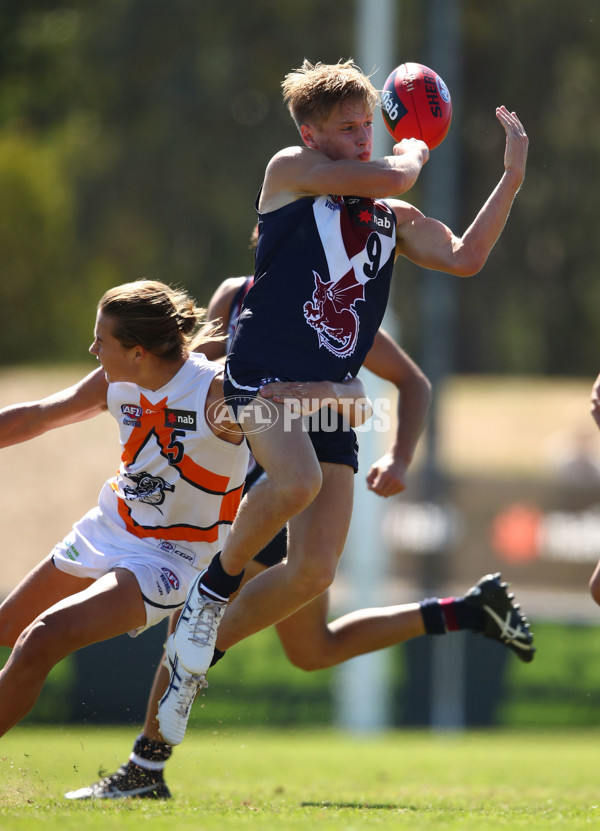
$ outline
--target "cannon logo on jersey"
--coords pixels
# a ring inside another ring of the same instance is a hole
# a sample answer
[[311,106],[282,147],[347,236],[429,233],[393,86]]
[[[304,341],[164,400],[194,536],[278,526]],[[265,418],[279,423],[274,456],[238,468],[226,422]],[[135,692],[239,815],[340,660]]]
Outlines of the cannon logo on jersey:
[[165,408],[165,426],[177,429],[188,430],[197,430],[197,416],[196,412],[176,409],[171,409]]
[[124,486],[123,493],[126,500],[131,501],[137,501],[157,507],[163,503],[165,499],[165,493],[174,491],[176,487],[159,476],[154,476],[146,472],[137,474],[127,473],[127,477],[133,482],[132,486],[128,485]]

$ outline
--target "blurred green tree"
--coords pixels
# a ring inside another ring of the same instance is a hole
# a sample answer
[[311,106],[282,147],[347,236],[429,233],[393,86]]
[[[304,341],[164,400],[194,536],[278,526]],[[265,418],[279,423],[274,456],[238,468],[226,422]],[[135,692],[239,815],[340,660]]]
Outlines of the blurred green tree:
[[460,130],[464,149],[465,223],[475,210],[483,188],[497,176],[503,136],[493,123],[494,107],[504,103],[519,114],[531,139],[527,176],[507,226],[480,279],[476,278],[461,297],[459,329],[459,364],[463,370],[593,375],[598,371],[598,318],[600,295],[597,266],[600,255],[600,236],[594,233],[597,199],[595,182],[600,181],[600,112],[596,104],[599,95],[600,27],[597,4],[585,0],[574,4],[511,1],[500,6],[489,2],[465,4],[465,118]]
[[[255,219],[253,205],[267,160],[276,149],[299,139],[279,96],[282,76],[306,57],[332,62],[355,54],[354,0],[335,5],[308,0],[301,4],[256,0],[250,8],[239,0],[219,4],[177,0],[98,0],[94,5],[77,0],[5,0],[0,9],[0,203],[3,278],[0,282],[1,363],[74,358],[87,346],[96,299],[107,286],[146,275],[186,285],[204,303],[222,278],[252,270],[248,238]],[[503,132],[493,117],[496,105],[504,103],[519,113],[531,138],[529,172],[504,234],[480,276],[459,284],[456,371],[591,374],[597,371],[598,245],[595,182],[600,172],[600,113],[597,108],[600,42],[595,0],[565,6],[556,0],[496,3],[462,0],[464,89],[462,117],[451,128],[460,132],[463,231],[501,171]],[[419,358],[421,336],[417,297],[418,271],[404,262],[398,266],[394,299],[408,349]],[[399,13],[398,60],[425,60],[427,3],[404,0]],[[408,196],[418,204],[419,187]]]

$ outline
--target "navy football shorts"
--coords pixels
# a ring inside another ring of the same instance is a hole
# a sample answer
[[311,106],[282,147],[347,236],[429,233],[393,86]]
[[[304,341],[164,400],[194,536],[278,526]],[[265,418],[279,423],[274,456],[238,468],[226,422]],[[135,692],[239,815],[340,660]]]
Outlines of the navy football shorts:
[[[358,443],[355,431],[334,412],[331,420],[323,419],[324,425],[315,427],[311,426],[313,419],[309,420],[308,432],[319,462],[349,465],[356,473],[358,469]],[[257,398],[259,387],[275,381],[295,381],[299,380],[276,376],[261,368],[236,362],[233,368],[227,362],[223,385],[225,399],[238,421],[241,410]]]

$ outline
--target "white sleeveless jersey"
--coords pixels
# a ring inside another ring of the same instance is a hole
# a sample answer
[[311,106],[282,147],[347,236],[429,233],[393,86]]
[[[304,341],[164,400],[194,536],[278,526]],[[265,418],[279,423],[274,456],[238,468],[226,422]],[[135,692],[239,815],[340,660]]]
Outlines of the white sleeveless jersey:
[[216,437],[205,420],[205,404],[211,381],[223,370],[220,365],[208,361],[203,355],[192,353],[178,372],[167,384],[157,391],[145,390],[130,382],[116,382],[109,385],[107,399],[109,410],[119,424],[122,455],[118,474],[104,485],[99,498],[99,507],[105,519],[137,538],[167,552],[175,545],[180,555],[187,550],[190,562],[205,563],[222,547],[239,506],[248,462],[247,444],[234,445]]

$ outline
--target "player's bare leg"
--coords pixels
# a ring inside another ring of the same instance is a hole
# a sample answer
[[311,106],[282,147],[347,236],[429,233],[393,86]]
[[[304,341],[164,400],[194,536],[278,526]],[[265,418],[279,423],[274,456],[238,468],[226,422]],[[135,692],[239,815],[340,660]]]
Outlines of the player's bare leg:
[[94,582],[91,578],[81,579],[68,574],[56,568],[50,555],[43,560],[19,583],[0,605],[0,644],[4,646],[13,646],[24,628],[51,605],[90,586]]
[[[81,647],[110,638],[144,625],[146,613],[138,582],[132,573],[124,569],[117,569],[104,576],[82,591],[60,600],[42,613],[20,633],[6,665],[0,672],[0,736],[19,722],[35,704],[48,673],[62,659]],[[44,587],[41,583],[39,589],[43,596]]]
[[[285,406],[272,404],[280,412],[280,417],[266,431],[249,404],[243,411],[240,419],[251,438],[253,452],[257,461],[266,471],[267,477],[253,488],[243,499],[229,535],[221,551],[191,585],[174,634],[167,644],[167,651],[173,652],[174,662],[188,673],[201,678],[205,676],[213,657],[218,629],[229,598],[239,587],[245,566],[277,534],[290,518],[311,505],[321,488],[322,472],[308,433],[304,431],[301,419],[290,419]],[[161,732],[169,720],[174,726],[178,713],[188,709],[187,703],[176,701],[172,692],[169,698],[160,700]],[[299,591],[289,583],[285,589],[291,592],[291,605],[282,612],[283,617],[318,593],[293,601]],[[273,617],[264,624],[259,621],[258,630],[278,619]]]
[[426,633],[419,604],[415,603],[383,607],[367,608],[355,611],[328,622],[329,604],[329,593],[325,593],[276,625],[277,631],[288,658],[296,666],[309,672],[334,666],[353,657],[388,647]]
[[218,633],[217,648],[225,650],[242,639],[285,618],[326,590],[333,580],[346,541],[352,509],[354,471],[346,465],[323,463],[323,483],[318,496],[311,504],[288,522],[288,561],[274,566],[247,583],[240,592],[235,602],[226,611]]
[[[88,786],[80,787],[65,794],[66,798],[73,801],[104,799],[139,798],[158,800],[165,800],[171,798],[171,793],[165,781],[163,771],[172,752],[172,748],[164,739],[160,732],[157,717],[158,703],[169,685],[169,672],[165,666],[163,653],[156,670],[147,703],[144,723],[142,731],[136,738],[127,761],[114,772],[105,776]],[[176,613],[169,619],[167,635],[173,632],[178,615]]]
[[255,423],[251,409],[244,410],[243,425],[255,458],[268,474],[251,489],[242,502],[232,527],[232,531],[224,546],[220,556],[222,567],[230,574],[238,574],[252,558],[262,550],[285,525],[291,517],[295,516],[309,505],[319,493],[322,482],[322,473],[308,433],[303,430],[301,418],[290,418],[289,411],[283,405],[270,403],[281,413],[279,419],[265,431],[260,431],[260,423]]

